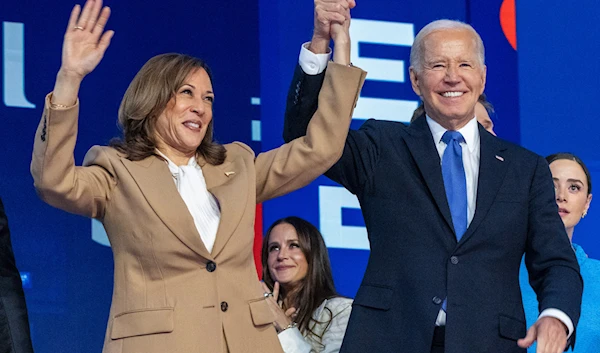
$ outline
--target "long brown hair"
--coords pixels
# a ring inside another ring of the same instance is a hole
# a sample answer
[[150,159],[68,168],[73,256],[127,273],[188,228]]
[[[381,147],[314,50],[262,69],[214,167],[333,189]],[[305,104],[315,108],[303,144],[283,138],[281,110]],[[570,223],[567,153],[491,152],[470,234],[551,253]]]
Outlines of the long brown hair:
[[[196,70],[201,69],[205,70],[212,83],[212,75],[210,69],[206,63],[200,59],[188,55],[175,53],[168,53],[155,56],[146,62],[133,79],[123,97],[118,114],[118,121],[124,137],[112,139],[109,144],[131,160],[141,160],[155,154],[156,147],[155,130],[157,119],[189,75]],[[204,137],[196,152],[197,157],[201,156],[209,163],[215,165],[222,164],[226,156],[226,150],[222,145],[213,140],[213,122],[211,119]]]
[[[270,226],[263,240],[262,253],[263,280],[272,291],[275,284],[268,267],[269,239],[271,232],[277,225],[285,223],[292,225],[297,233],[299,245],[307,261],[308,266],[307,273],[303,280],[298,283],[297,287],[293,289],[294,297],[290,306],[297,308],[295,321],[301,332],[312,334],[318,337],[322,338],[312,330],[311,322],[318,323],[312,317],[314,311],[321,305],[324,300],[339,296],[335,289],[328,252],[322,236],[318,229],[308,221],[294,216],[278,219]],[[281,286],[279,299],[284,300],[290,293]],[[331,313],[327,325],[331,322],[332,317]]]

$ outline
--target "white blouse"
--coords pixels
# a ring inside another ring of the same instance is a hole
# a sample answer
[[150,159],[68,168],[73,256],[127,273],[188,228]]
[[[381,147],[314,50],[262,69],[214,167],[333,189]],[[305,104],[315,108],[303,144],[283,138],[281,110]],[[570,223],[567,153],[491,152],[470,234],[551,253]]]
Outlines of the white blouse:
[[161,152],[157,151],[166,160],[178,191],[186,205],[194,221],[196,227],[205,246],[209,252],[211,252],[215,241],[220,219],[220,208],[216,199],[207,189],[201,167],[197,164],[195,156],[191,158],[186,166],[178,166],[169,159]]
[[310,322],[312,330],[317,336],[305,331],[306,337],[301,333],[298,328],[291,328],[283,331],[278,334],[280,342],[285,353],[335,353],[339,352],[345,333],[351,311],[353,299],[338,297],[327,299],[314,311],[312,318],[318,322]]

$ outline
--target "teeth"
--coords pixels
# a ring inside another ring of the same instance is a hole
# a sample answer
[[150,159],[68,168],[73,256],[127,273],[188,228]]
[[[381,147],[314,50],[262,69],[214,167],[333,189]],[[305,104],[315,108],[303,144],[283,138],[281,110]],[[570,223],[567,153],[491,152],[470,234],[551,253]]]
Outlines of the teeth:
[[463,95],[463,92],[444,92],[442,95],[445,97],[458,97]]
[[192,128],[198,128],[200,127],[199,124],[192,122],[187,122],[183,124],[185,125]]

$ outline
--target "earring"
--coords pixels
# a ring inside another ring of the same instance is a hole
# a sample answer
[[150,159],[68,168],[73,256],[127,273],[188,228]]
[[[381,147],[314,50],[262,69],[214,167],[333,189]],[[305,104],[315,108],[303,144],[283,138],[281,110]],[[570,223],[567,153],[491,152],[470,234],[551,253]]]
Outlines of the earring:
[[581,218],[585,218],[586,214],[587,216],[587,211],[584,211]]

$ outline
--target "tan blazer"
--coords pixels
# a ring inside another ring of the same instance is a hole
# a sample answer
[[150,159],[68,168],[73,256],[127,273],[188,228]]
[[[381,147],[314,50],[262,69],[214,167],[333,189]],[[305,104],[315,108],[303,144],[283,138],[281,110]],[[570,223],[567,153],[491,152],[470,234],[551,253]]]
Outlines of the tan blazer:
[[272,323],[273,317],[264,299],[253,262],[253,226],[256,204],[303,187],[328,169],[341,155],[355,104],[366,73],[362,70],[330,63],[319,99],[319,109],[309,125],[307,135],[273,150],[255,156],[250,148],[239,142],[226,145],[227,157],[223,165],[215,166],[199,160],[209,191],[218,199],[221,210],[221,219],[212,253],[208,252],[201,240],[188,209],[178,193],[166,163],[154,156],[135,162],[125,158],[113,148],[94,146],[87,152],[83,167],[75,167],[73,155],[77,132],[78,106],[68,109],[51,109],[47,98],[43,116],[36,134],[31,169],[37,191],[45,202],[69,212],[99,219],[106,229],[114,255],[114,289],[103,353],[203,353],[282,352]]

